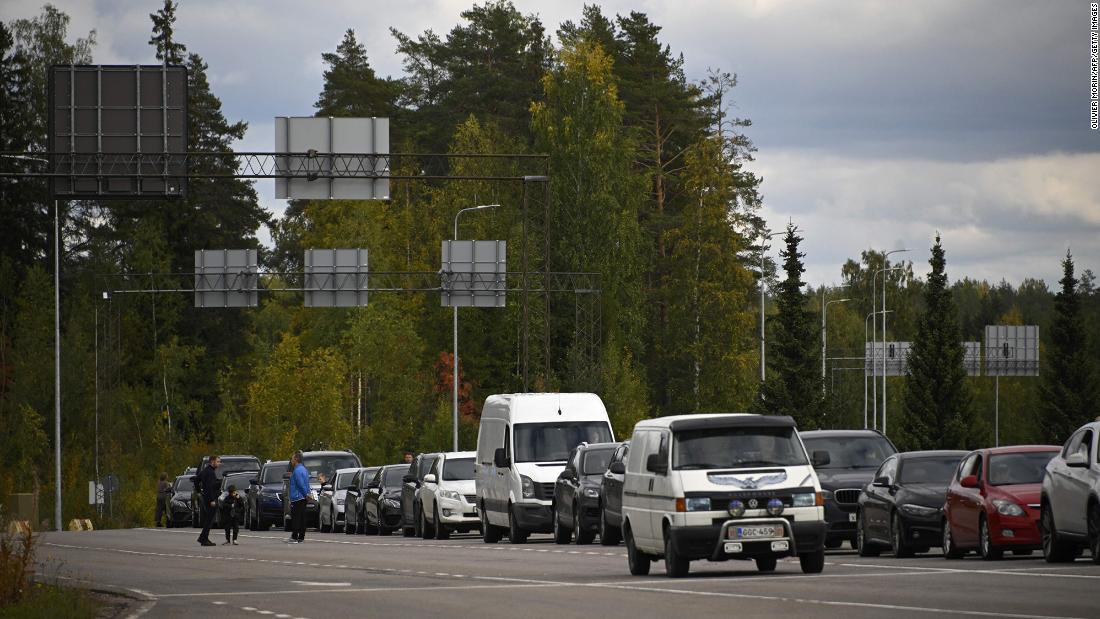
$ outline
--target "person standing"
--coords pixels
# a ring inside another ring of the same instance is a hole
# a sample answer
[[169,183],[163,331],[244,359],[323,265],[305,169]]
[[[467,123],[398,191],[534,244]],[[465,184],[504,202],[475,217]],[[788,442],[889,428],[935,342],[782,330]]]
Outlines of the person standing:
[[171,514],[168,510],[168,505],[172,492],[172,486],[167,480],[167,472],[162,472],[159,477],[159,481],[157,485],[155,521],[155,526],[158,528],[162,527],[162,515],[170,525]]
[[215,471],[220,465],[220,456],[212,455],[208,464],[200,473],[198,477],[199,490],[201,494],[202,505],[201,518],[202,530],[197,541],[203,546],[216,546],[209,538],[209,532],[215,516],[216,504],[220,488],[220,484]]
[[224,523],[226,540],[223,545],[238,545],[239,521],[243,512],[243,502],[234,484],[227,487],[227,495],[222,507],[222,522]]
[[308,498],[310,492],[308,471],[302,462],[303,455],[301,451],[296,451],[291,460],[292,469],[290,483],[291,519],[291,536],[287,543],[303,543],[306,526],[306,509]]

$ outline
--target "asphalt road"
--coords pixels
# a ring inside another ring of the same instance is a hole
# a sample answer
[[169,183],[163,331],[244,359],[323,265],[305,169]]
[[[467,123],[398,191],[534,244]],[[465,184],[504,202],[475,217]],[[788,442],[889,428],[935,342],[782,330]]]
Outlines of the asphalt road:
[[[353,617],[502,617],[525,619],[547,616],[647,617],[651,616],[832,617],[1100,617],[1100,568],[1085,559],[1066,565],[1047,565],[1039,554],[987,563],[971,555],[961,561],[946,561],[938,553],[900,561],[888,555],[862,559],[850,551],[829,552],[824,574],[803,575],[796,560],[781,561],[774,574],[759,574],[751,562],[693,563],[688,579],[666,579],[661,561],[654,564],[650,577],[630,577],[623,547],[554,545],[548,536],[534,536],[526,545],[484,544],[478,536],[459,536],[443,541],[308,532],[305,544],[287,545],[283,532],[241,532],[240,546],[199,547],[195,529],[135,529],[44,534],[40,550],[41,574],[99,586],[124,589],[146,601],[134,609],[143,617],[185,616],[306,618]],[[211,539],[222,541],[222,532],[212,530]]]

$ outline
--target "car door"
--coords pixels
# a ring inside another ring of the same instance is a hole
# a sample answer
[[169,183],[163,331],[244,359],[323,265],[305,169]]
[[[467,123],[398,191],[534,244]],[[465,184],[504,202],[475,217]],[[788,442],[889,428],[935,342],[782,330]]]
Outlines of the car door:
[[952,487],[952,532],[957,546],[967,548],[976,546],[978,542],[978,528],[979,516],[982,510],[983,493],[980,487],[968,488],[961,486],[961,479],[972,476],[981,482],[984,466],[984,455],[980,452],[976,452],[965,458],[957,472],[957,478]]
[[360,488],[360,484],[363,470],[360,470],[354,475],[346,493],[345,500],[345,526],[357,523],[359,511],[358,510],[359,498],[361,493]]
[[1092,480],[1092,474],[1088,465],[1093,462],[1095,433],[1090,427],[1083,431],[1081,439],[1074,452],[1084,455],[1085,467],[1067,467],[1067,481],[1064,499],[1061,506],[1063,524],[1059,525],[1060,529],[1069,532],[1080,534],[1087,534],[1087,503]]
[[378,512],[378,496],[380,496],[382,474],[384,469],[380,468],[368,483],[363,495],[362,502],[362,508],[364,519],[364,524],[377,524],[380,520]]
[[610,464],[619,463],[625,463],[625,458],[629,448],[628,444],[624,443],[616,449],[609,464],[609,470],[604,473],[603,483],[603,508],[608,518],[609,523],[616,526],[621,525],[622,493],[624,475],[610,472]]
[[1067,458],[1081,450],[1086,433],[1086,429],[1081,429],[1074,433],[1067,441],[1059,457],[1055,458],[1049,466],[1048,471],[1050,479],[1049,498],[1056,529],[1064,531],[1072,530],[1068,525],[1072,491],[1074,483],[1072,479],[1075,469],[1066,464]]
[[[892,501],[891,488],[896,481],[896,477],[898,458],[891,455],[879,468],[876,472],[871,483],[864,487],[864,501],[861,512],[865,534],[876,540],[883,541],[890,541],[889,520],[890,508]],[[874,483],[881,479],[885,479],[886,485],[880,486]]]
[[567,459],[566,465],[555,481],[555,492],[554,501],[556,510],[562,517],[562,522],[571,528],[577,526],[572,520],[572,507],[575,495],[575,488],[577,481],[578,462],[580,455],[580,448],[574,448],[570,453]]
[[429,471],[425,474],[425,478],[430,472],[434,477],[436,481],[429,481],[425,479],[421,482],[421,486],[419,495],[421,504],[421,508],[426,518],[434,522],[435,506],[435,497],[439,486],[439,482],[442,478],[442,469],[445,463],[445,459],[441,457],[433,460],[432,465]]
[[664,546],[663,523],[665,515],[675,510],[675,499],[671,477],[672,473],[670,463],[671,432],[667,430],[662,430],[655,436],[657,460],[665,464],[665,472],[654,473],[652,478],[653,482],[650,492],[650,525],[651,535],[656,547],[663,550]]

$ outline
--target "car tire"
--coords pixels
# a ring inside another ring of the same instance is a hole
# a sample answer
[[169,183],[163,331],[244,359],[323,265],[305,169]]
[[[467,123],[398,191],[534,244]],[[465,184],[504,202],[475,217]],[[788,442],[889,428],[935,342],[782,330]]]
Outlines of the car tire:
[[631,574],[637,576],[644,576],[649,574],[652,561],[651,557],[637,549],[628,522],[624,528],[624,537],[627,550],[628,568]]
[[951,530],[950,521],[944,520],[942,527],[942,548],[945,559],[954,560],[961,559],[965,555],[965,551],[963,551],[956,546]]
[[433,509],[433,515],[435,534],[435,540],[448,540],[450,533],[446,526],[441,522],[439,513],[438,504],[436,504]]
[[354,530],[353,525],[349,519],[349,514],[346,510],[345,517],[344,531],[345,535],[350,535],[354,534]]
[[493,543],[498,543],[501,539],[501,531],[499,527],[490,523],[487,517],[484,502],[479,506],[479,512],[481,523],[481,529],[483,542],[488,544]]
[[679,554],[671,537],[669,529],[666,525],[664,528],[664,556],[666,575],[671,578],[681,578],[688,575],[690,567],[690,561]]
[[857,518],[857,533],[855,547],[860,557],[876,557],[880,555],[881,549],[875,544],[867,539],[864,520],[860,512]]
[[899,515],[895,512],[891,519],[891,538],[892,546],[895,558],[911,558],[914,554],[914,549],[905,541],[904,534],[904,525]]
[[587,545],[592,543],[595,537],[595,533],[583,526],[580,517],[580,510],[579,505],[574,504],[573,509],[573,517],[575,541],[577,545]]
[[319,512],[318,517],[318,532],[322,533],[326,533],[331,530],[326,526],[325,521],[321,512]]
[[509,542],[513,544],[525,544],[530,533],[520,528],[520,527],[515,517],[514,506],[509,504],[508,514],[509,516],[509,523],[508,532]]
[[799,554],[800,567],[803,573],[808,574],[817,574],[823,571],[825,563],[825,555],[824,548],[816,551]]
[[553,538],[555,543],[561,545],[568,544],[571,540],[571,530],[565,527],[561,522],[560,514],[555,506],[553,513]]
[[987,519],[983,513],[979,518],[979,555],[986,561],[999,560],[1003,557],[1003,550],[995,547],[992,543]]
[[1074,561],[1077,553],[1075,546],[1060,540],[1054,523],[1053,514],[1049,504],[1044,502],[1041,507],[1040,524],[1040,529],[1042,540],[1042,547],[1044,558],[1047,563],[1061,563]]
[[755,557],[754,561],[759,572],[768,573],[772,572],[776,569],[778,558],[773,555],[767,555]]
[[422,509],[419,512],[419,523],[420,537],[426,540],[434,538],[434,528],[427,522],[425,514]]
[[600,544],[604,546],[615,546],[620,542],[621,534],[621,530],[609,524],[606,519],[606,514],[602,508],[600,514],[599,532]]
[[1087,521],[1088,543],[1091,555],[1091,559],[1094,564],[1100,564],[1100,503],[1093,501],[1088,510]]

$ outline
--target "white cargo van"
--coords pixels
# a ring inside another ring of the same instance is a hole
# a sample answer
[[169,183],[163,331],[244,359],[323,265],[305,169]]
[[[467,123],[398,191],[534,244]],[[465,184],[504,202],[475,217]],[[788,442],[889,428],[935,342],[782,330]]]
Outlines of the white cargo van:
[[759,571],[774,571],[779,557],[798,556],[804,573],[817,573],[823,570],[825,529],[822,490],[791,417],[735,414],[673,416],[641,421],[635,426],[625,472],[622,511],[629,570],[636,575],[648,574],[652,561],[663,557],[669,577],[686,576],[690,560],[754,559]]
[[496,543],[506,531],[512,543],[524,543],[531,532],[552,532],[553,499],[555,480],[563,469],[570,451],[582,442],[600,443],[614,440],[606,409],[598,396],[590,393],[524,393],[488,396],[482,411],[475,464],[476,498],[485,543]]

